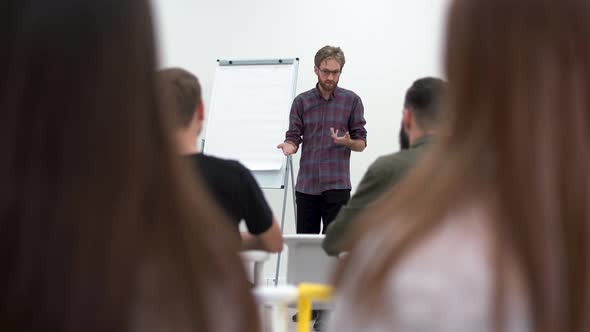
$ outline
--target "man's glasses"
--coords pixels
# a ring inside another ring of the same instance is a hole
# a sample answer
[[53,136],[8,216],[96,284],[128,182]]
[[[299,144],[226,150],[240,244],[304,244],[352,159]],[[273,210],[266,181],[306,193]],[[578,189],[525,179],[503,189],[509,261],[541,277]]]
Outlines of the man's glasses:
[[341,73],[341,71],[340,70],[336,70],[332,71],[325,69],[319,69],[319,71],[322,75],[327,77],[328,76],[331,74],[335,76],[336,77],[340,75]]

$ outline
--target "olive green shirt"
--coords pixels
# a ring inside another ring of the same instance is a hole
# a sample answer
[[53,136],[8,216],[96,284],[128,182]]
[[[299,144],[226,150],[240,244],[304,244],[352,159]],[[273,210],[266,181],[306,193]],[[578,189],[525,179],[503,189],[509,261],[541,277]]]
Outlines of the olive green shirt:
[[414,142],[409,149],[379,157],[376,161],[371,164],[360,182],[356,191],[347,204],[341,208],[335,220],[330,223],[327,229],[325,238],[322,244],[323,248],[328,255],[337,255],[341,252],[349,249],[343,241],[347,232],[351,228],[356,216],[381,195],[394,185],[399,182],[406,172],[416,164],[420,155],[425,151],[433,139],[429,136],[423,136]]

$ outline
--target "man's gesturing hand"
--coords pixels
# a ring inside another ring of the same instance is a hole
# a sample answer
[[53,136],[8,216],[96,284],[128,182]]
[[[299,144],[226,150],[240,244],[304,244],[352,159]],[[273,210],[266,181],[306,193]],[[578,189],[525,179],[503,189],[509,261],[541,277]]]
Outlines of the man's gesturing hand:
[[283,142],[285,143],[280,143],[277,147],[278,149],[282,149],[283,152],[285,156],[288,156],[294,154],[296,151],[297,153],[297,145],[296,147],[293,143],[287,142]]

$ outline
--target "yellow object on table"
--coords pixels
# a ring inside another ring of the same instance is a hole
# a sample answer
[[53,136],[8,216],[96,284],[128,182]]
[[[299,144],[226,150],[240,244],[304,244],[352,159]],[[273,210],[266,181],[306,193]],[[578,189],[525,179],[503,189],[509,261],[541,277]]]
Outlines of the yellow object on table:
[[298,308],[297,332],[310,332],[310,325],[312,306],[312,301],[329,301],[332,297],[334,287],[320,284],[301,283],[298,287]]

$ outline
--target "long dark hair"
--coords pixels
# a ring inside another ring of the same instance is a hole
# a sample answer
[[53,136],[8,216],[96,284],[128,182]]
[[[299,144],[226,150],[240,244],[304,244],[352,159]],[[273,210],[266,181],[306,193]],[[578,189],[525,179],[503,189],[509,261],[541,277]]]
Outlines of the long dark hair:
[[238,244],[220,219],[224,218],[179,160],[169,136],[168,120],[160,110],[156,92],[154,48],[149,7],[146,0],[5,0],[0,25],[4,47],[0,53],[0,108],[1,112],[0,129],[0,255],[2,262],[0,277],[0,329],[7,331],[111,331],[146,330],[257,331],[256,312],[237,253]]
[[[447,212],[466,203],[473,193],[481,193],[489,220],[495,255],[494,271],[506,271],[507,257],[511,258],[521,272],[530,309],[534,331],[586,331],[590,328],[587,317],[590,295],[590,240],[590,155],[587,150],[590,132],[590,2],[578,0],[453,0],[447,32],[446,69],[450,84],[449,99],[449,123],[433,153],[395,191],[388,194],[373,211],[368,212],[363,220],[368,220],[370,233],[376,227],[396,234],[400,242],[379,247],[384,264],[363,274],[358,284],[368,286],[356,291],[357,300],[363,301],[382,290],[388,274],[413,247],[439,226]],[[497,280],[496,286],[502,294],[502,282]],[[356,260],[354,250],[349,261]],[[355,267],[350,264],[345,272]]]

